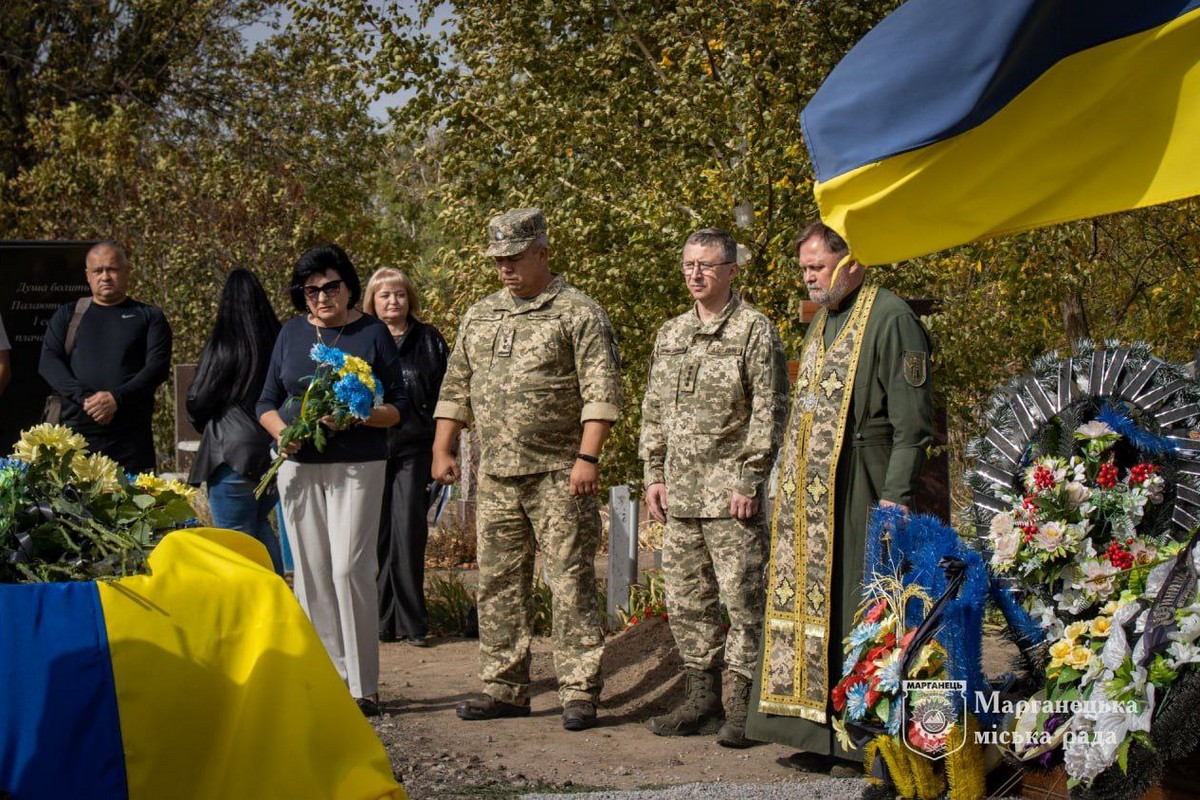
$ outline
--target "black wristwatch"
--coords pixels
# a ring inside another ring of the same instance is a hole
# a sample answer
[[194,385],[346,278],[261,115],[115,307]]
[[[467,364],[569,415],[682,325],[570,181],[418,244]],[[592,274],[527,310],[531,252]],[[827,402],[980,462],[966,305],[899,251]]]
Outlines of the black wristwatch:
[[599,458],[582,452],[577,452],[577,459],[584,461],[591,464],[595,465],[599,464]]

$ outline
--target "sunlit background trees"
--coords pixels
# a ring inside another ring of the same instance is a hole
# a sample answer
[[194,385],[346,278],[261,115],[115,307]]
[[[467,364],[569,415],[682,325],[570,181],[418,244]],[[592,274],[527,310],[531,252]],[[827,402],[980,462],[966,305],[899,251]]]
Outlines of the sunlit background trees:
[[[629,404],[606,460],[609,481],[635,483],[638,411],[654,330],[687,305],[676,263],[685,234],[705,224],[730,228],[749,255],[739,281],[744,295],[774,318],[793,354],[804,331],[797,314],[804,292],[787,243],[815,212],[798,114],[834,63],[898,2],[661,2],[634,0],[405,2],[221,0],[7,0],[0,11],[0,238],[118,238],[131,246],[138,298],[163,306],[177,334],[177,360],[194,360],[207,332],[224,272],[239,264],[259,271],[285,315],[287,273],[299,250],[320,240],[335,240],[348,248],[363,274],[382,264],[405,267],[423,291],[429,318],[452,338],[465,307],[498,286],[481,248],[486,217],[515,205],[540,205],[550,218],[553,266],[606,306],[619,335]],[[979,406],[995,385],[1044,351],[1067,348],[1079,336],[1147,340],[1164,357],[1186,361],[1200,344],[1196,273],[1200,257],[1200,202],[1188,201],[968,246],[873,271],[901,294],[939,298],[943,311],[928,321],[937,345],[937,383],[950,414],[952,456],[976,430]],[[169,450],[170,408],[161,403],[161,449]]]

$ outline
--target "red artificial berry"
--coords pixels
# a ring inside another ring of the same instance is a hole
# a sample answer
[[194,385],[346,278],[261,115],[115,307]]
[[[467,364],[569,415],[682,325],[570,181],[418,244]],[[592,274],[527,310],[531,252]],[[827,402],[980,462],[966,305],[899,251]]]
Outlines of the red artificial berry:
[[1155,474],[1158,471],[1155,465],[1143,462],[1136,465],[1130,470],[1130,483],[1139,485],[1143,483]]
[[1039,489],[1045,489],[1053,487],[1055,482],[1053,473],[1045,465],[1036,467],[1033,477],[1035,487]]
[[1126,539],[1126,545],[1132,545],[1134,541],[1135,540],[1131,537],[1130,537]]
[[1117,468],[1110,462],[1101,465],[1096,480],[1097,485],[1103,488],[1110,489],[1116,487],[1118,476]]

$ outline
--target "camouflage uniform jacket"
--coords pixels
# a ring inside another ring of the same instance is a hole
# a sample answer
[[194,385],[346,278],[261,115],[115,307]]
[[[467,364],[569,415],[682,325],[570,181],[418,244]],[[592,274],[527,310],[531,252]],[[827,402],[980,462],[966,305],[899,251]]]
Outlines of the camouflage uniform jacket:
[[602,307],[555,275],[542,294],[520,303],[504,288],[473,305],[463,317],[433,416],[477,426],[482,446],[480,469],[492,476],[507,477],[535,474],[572,466],[581,441],[583,422],[591,420],[616,421],[623,398],[612,327]]
[[775,328],[763,314],[742,302],[736,292],[724,310],[712,321],[702,325],[695,308],[665,323],[658,332],[644,402],[639,450],[646,485],[664,481],[668,488],[669,513],[676,517],[728,518],[731,494],[735,490],[746,496],[763,498],[764,486],[777,454],[788,409],[788,383],[786,357]]

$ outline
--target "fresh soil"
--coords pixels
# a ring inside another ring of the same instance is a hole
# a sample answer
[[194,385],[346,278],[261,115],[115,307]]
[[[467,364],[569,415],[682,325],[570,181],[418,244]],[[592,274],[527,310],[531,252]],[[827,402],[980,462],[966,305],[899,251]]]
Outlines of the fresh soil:
[[[549,638],[534,638],[532,665],[532,713],[530,718],[464,722],[456,717],[455,705],[479,692],[477,640],[432,638],[430,648],[417,648],[402,642],[381,645],[381,696],[386,713],[374,723],[397,774],[412,798],[515,797],[530,791],[576,791],[599,788],[621,789],[720,780],[736,783],[770,783],[801,780],[806,776],[776,764],[776,759],[793,751],[780,745],[762,745],[741,751],[717,746],[712,737],[656,737],[645,728],[644,720],[671,707],[684,693],[680,659],[666,623],[654,618],[608,638],[603,664],[605,683],[597,728],[583,732],[566,732],[562,727]],[[1002,672],[1004,657],[994,641],[989,649],[989,673]]]
[[665,622],[655,618],[608,639],[603,663],[605,682],[597,728],[574,733],[563,730],[549,638],[534,638],[531,673],[532,712],[530,718],[467,722],[457,719],[455,705],[479,692],[477,640],[433,639],[429,648],[417,648],[402,642],[381,645],[382,696],[387,712],[376,725],[398,775],[413,799],[516,794],[537,789],[599,787],[626,788],[720,779],[748,782],[795,779],[795,773],[776,765],[773,759],[791,752],[782,746],[766,745],[742,751],[720,748],[711,737],[657,737],[642,724],[683,696],[683,677],[679,657]]

